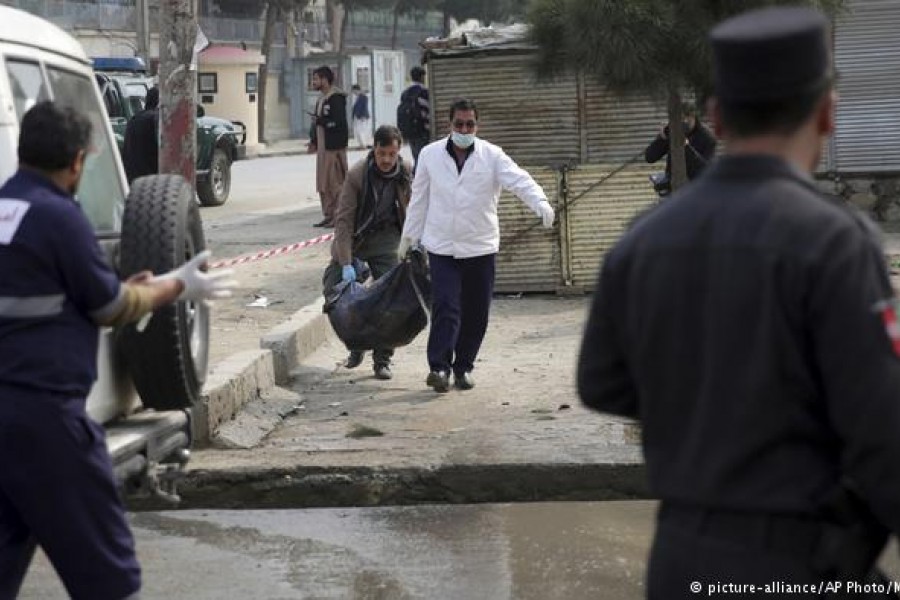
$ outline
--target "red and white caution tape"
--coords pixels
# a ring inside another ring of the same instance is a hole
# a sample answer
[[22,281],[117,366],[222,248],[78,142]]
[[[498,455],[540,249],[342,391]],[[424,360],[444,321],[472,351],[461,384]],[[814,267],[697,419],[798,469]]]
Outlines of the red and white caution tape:
[[224,259],[209,264],[209,269],[213,269],[232,266],[257,261],[292,252],[317,244],[333,240],[334,234],[333,232],[307,240],[267,250],[241,256],[229,259]]

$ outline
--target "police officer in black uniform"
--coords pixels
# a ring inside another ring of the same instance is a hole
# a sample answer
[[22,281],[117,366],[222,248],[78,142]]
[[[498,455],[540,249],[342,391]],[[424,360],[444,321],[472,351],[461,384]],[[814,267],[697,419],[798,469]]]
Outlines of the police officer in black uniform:
[[96,239],[93,228],[73,197],[83,174],[92,134],[90,120],[71,108],[44,101],[31,108],[22,119],[18,148],[19,170],[0,187],[0,600],[15,598],[37,545],[41,545],[73,600],[118,600],[137,597],[140,586],[140,569],[135,556],[134,543],[117,489],[103,429],[86,415],[86,397],[97,375],[98,327],[124,325],[174,300],[202,300],[230,295],[229,270],[207,273],[200,269],[210,254],[202,252],[177,269],[155,277],[144,271],[121,283]]
[[900,340],[892,291],[880,246],[867,219],[819,194],[811,176],[825,138],[833,132],[835,103],[827,19],[812,8],[764,8],[729,19],[712,30],[715,96],[710,109],[717,136],[726,141],[727,155],[712,163],[696,181],[638,221],[605,258],[583,340],[578,367],[578,389],[585,404],[597,410],[640,419],[650,491],[662,500],[648,570],[647,596],[652,599],[763,595],[767,598],[870,597],[861,586],[879,580],[872,568],[889,531],[900,532]]

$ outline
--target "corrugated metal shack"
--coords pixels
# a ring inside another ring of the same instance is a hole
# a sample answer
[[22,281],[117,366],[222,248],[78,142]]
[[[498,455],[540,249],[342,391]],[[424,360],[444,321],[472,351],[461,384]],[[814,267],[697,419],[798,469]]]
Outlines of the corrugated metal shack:
[[[501,250],[498,260],[497,289],[502,292],[592,290],[602,255],[614,243],[632,217],[657,201],[647,178],[664,165],[646,165],[640,155],[666,119],[663,104],[641,96],[613,95],[590,77],[562,73],[552,82],[537,81],[530,66],[535,49],[523,41],[526,29],[522,25],[496,30],[487,28],[457,38],[424,43],[433,108],[433,132],[437,137],[448,134],[447,110],[453,98],[463,96],[476,100],[480,114],[479,135],[501,146],[540,182],[560,214],[559,227],[551,232],[539,228],[533,215],[516,199],[506,194],[501,201]],[[900,213],[900,8],[900,0],[851,0],[834,25],[834,53],[839,97],[836,133],[827,145],[817,173],[824,189],[870,210],[876,218],[897,218]]]
[[646,165],[642,153],[665,119],[664,109],[646,98],[613,95],[590,78],[564,73],[552,81],[537,81],[530,64],[535,49],[522,41],[520,27],[500,32],[501,40],[468,32],[463,39],[426,43],[426,61],[432,102],[433,132],[436,137],[449,134],[448,110],[453,98],[468,97],[475,101],[479,109],[479,136],[499,145],[541,184],[559,215],[559,225],[551,231],[540,227],[535,216],[515,197],[505,192],[500,202],[501,248],[498,258],[496,288],[498,292],[585,291],[594,287],[602,254],[613,245],[633,217],[657,201],[647,176],[664,165]]

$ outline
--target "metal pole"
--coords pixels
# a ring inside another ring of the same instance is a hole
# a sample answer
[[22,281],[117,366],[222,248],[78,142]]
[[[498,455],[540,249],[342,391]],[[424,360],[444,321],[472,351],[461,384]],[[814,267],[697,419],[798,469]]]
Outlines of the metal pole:
[[192,67],[192,56],[197,33],[197,21],[192,0],[160,0],[160,65],[159,76],[160,98],[160,128],[161,134],[159,158],[160,173],[181,174],[191,186],[195,187],[196,163],[196,74]]
[[150,57],[149,52],[150,29],[149,24],[149,0],[136,0],[135,10],[136,9],[137,54],[144,62],[149,69],[149,61]]

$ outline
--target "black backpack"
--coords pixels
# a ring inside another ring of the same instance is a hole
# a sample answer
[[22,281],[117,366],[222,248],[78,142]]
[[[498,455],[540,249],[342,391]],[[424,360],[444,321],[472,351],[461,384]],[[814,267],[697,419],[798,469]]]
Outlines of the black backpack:
[[423,112],[421,107],[418,102],[423,90],[422,86],[412,86],[404,91],[397,109],[397,124],[398,128],[405,139],[410,139],[422,137],[427,133],[428,125],[423,117]]

